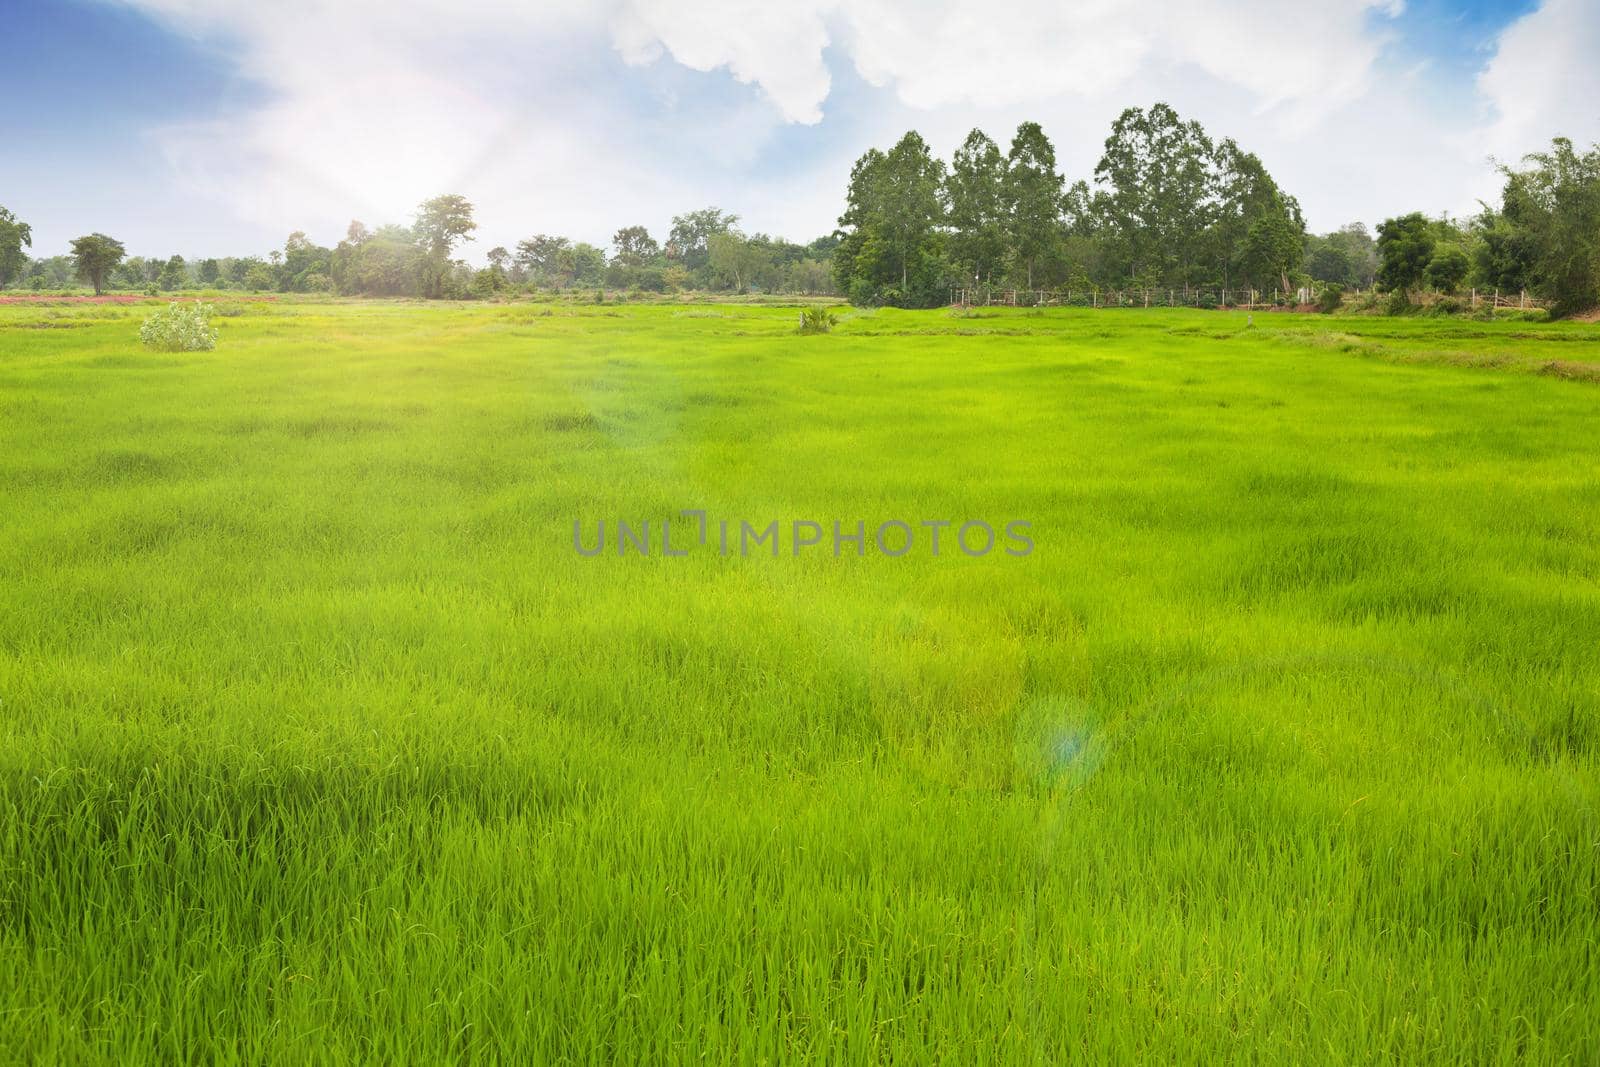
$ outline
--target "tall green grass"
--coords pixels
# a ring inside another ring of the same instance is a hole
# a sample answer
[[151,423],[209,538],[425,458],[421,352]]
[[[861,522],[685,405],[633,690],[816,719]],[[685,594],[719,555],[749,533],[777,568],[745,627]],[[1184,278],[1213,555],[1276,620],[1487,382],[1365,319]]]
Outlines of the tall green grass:
[[[793,309],[300,305],[238,307],[213,353],[161,355],[137,347],[138,308],[0,308],[0,1060],[31,1062],[1066,1062],[1594,1062],[1600,1059],[1600,750],[1600,476],[1594,385],[1518,371],[1595,359],[1595,327],[1164,312],[846,313],[830,336],[796,336]],[[1033,555],[691,557],[577,557],[572,522],[665,520],[697,507],[732,521],[1032,520]]]

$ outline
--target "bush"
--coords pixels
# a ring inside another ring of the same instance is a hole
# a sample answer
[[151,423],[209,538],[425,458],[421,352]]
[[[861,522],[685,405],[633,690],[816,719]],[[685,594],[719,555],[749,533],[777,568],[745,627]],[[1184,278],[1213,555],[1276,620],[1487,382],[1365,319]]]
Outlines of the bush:
[[140,329],[140,340],[148,348],[165,352],[209,351],[215,347],[217,332],[210,326],[211,306],[199,303],[185,304],[174,302],[159,310],[145,320]]
[[1402,316],[1412,314],[1413,308],[1406,289],[1398,288],[1389,293],[1385,306],[1385,314],[1392,316]]
[[1330,314],[1338,310],[1343,302],[1344,290],[1342,286],[1337,284],[1330,284],[1323,287],[1317,298],[1317,308],[1321,313]]
[[824,306],[811,306],[801,311],[799,325],[797,332],[803,334],[820,334],[830,332],[837,321],[836,317]]

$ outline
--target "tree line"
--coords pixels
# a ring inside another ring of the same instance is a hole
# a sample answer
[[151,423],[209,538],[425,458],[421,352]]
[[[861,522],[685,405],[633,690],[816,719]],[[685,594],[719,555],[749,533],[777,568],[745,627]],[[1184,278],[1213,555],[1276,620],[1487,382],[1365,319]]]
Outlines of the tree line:
[[675,216],[663,242],[639,224],[618,228],[608,249],[544,233],[487,252],[487,266],[475,269],[455,255],[476,231],[472,203],[455,194],[424,201],[410,223],[369,227],[356,220],[334,248],[319,246],[298,230],[268,256],[193,260],[129,257],[120,241],[97,232],[74,240],[71,255],[31,260],[31,228],[0,206],[0,287],[62,288],[79,279],[101,289],[160,291],[194,287],[425,298],[472,298],[519,291],[604,288],[663,293],[691,290],[845,295],[855,305],[936,306],[955,289],[979,287],[1048,290],[1209,288],[1271,290],[1380,288],[1391,293],[1391,310],[1405,310],[1418,292],[1452,293],[1465,286],[1535,294],[1560,315],[1600,304],[1600,146],[1582,153],[1564,138],[1515,166],[1502,165],[1502,199],[1466,221],[1411,212],[1384,220],[1373,235],[1359,222],[1322,235],[1308,233],[1298,200],[1281,188],[1258,157],[1161,104],[1127,109],[1115,120],[1091,177],[1068,184],[1057,166],[1055,148],[1038,122],[1022,122],[1005,150],[982,130],[973,130],[946,164],[914,130],[888,150],[870,149],[852,166],[837,230],[804,245],[740,229],[739,217],[713,206]]
[[499,246],[487,251],[487,265],[476,269],[455,256],[477,228],[472,203],[451,193],[421,203],[411,224],[385,224],[374,229],[354,220],[341,241],[332,248],[316,245],[302,230],[290,234],[283,248],[267,255],[197,259],[129,257],[122,242],[99,232],[73,240],[71,254],[32,260],[22,250],[31,246],[31,229],[0,207],[0,289],[15,282],[32,289],[61,289],[85,281],[99,293],[106,290],[157,292],[196,288],[293,293],[334,292],[358,296],[463,299],[524,291],[604,288],[659,293],[693,290],[735,292],[763,291],[814,295],[832,293],[829,259],[837,239],[828,235],[805,245],[739,229],[739,217],[713,206],[675,216],[664,244],[657,241],[642,224],[617,229],[610,250],[559,236],[538,234],[518,242],[514,250]]
[[973,130],[946,165],[913,130],[888,150],[870,149],[852,167],[833,265],[835,284],[854,303],[934,307],[962,287],[1041,290],[1244,288],[1288,294],[1307,287],[1335,297],[1343,288],[1381,287],[1392,294],[1390,310],[1407,310],[1419,292],[1451,294],[1468,285],[1510,292],[1529,290],[1561,315],[1600,304],[1600,146],[1580,154],[1567,139],[1500,170],[1505,180],[1501,203],[1464,222],[1415,212],[1387,219],[1373,236],[1361,222],[1321,235],[1308,233],[1298,200],[1280,187],[1260,160],[1231,139],[1213,140],[1199,124],[1160,104],[1125,110],[1114,123],[1092,177],[1069,184],[1056,165],[1055,149],[1038,123],[1021,123],[1005,151],[982,130]]

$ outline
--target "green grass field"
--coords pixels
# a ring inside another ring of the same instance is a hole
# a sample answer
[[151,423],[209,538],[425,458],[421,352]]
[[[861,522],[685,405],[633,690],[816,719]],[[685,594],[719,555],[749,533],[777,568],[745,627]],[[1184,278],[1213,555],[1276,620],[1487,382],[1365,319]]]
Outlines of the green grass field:
[[[1600,327],[1193,312],[849,312],[832,335],[795,336],[793,308],[432,305],[258,304],[224,319],[216,352],[165,356],[136,347],[141,308],[0,307],[0,1062],[555,1062],[1600,1062],[1600,386]],[[669,520],[686,508],[735,522],[1031,521],[1032,555],[831,554],[579,557],[572,523]]]

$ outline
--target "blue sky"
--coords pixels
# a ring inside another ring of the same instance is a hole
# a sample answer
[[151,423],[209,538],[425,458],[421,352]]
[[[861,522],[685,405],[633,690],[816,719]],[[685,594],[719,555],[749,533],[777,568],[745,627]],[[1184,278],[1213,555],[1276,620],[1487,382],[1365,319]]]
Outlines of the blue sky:
[[1303,204],[1316,230],[1412,209],[1463,214],[1497,188],[1488,155],[1511,159],[1563,133],[1585,142],[1600,139],[1600,6],[1589,0],[1324,0],[1292,15],[1245,0],[1115,0],[1089,5],[993,0],[977,9],[965,0],[797,0],[759,7],[727,0],[600,0],[557,7],[461,0],[0,0],[5,62],[0,65],[0,202],[34,225],[36,255],[61,253],[72,236],[100,229],[142,255],[264,253],[296,228],[332,244],[350,220],[402,221],[423,196],[460,191],[477,203],[482,232],[472,254],[542,231],[603,243],[616,227],[641,222],[660,235],[673,213],[712,203],[741,214],[747,228],[807,239],[832,229],[852,159],[917,127],[945,155],[977,124],[1003,142],[1023,119],[1043,122],[1069,179],[1089,177],[1110,121],[1123,106],[1162,99],[1258,154]]

